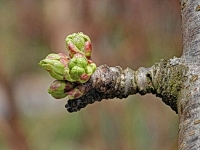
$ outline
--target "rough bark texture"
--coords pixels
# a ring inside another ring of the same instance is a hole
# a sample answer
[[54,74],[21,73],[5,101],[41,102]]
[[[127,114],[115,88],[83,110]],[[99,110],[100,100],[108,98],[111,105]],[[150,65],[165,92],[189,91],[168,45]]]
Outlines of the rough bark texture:
[[182,8],[181,12],[182,18],[183,45],[183,54],[182,58],[188,66],[189,70],[187,74],[188,78],[184,84],[184,88],[181,91],[180,96],[178,100],[178,111],[180,123],[179,124],[179,150],[195,150],[200,149],[200,101],[199,103],[200,97],[200,92],[199,88],[200,84],[200,70],[199,66],[200,60],[199,54],[200,55],[200,13],[200,0],[181,0],[181,4]]
[[162,60],[151,67],[147,68],[141,67],[136,72],[127,67],[124,71],[120,66],[114,67],[109,67],[105,65],[100,66],[87,83],[83,85],[87,87],[88,93],[84,96],[78,99],[74,100],[69,100],[66,107],[69,112],[74,112],[79,110],[96,101],[100,101],[103,99],[120,98],[125,98],[131,95],[138,93],[142,95],[149,93],[155,94],[157,96],[162,98],[163,102],[170,106],[177,113],[177,100],[179,93],[182,88],[183,84],[186,80],[185,74],[187,73],[188,68],[182,64],[181,59],[176,58],[168,60]]

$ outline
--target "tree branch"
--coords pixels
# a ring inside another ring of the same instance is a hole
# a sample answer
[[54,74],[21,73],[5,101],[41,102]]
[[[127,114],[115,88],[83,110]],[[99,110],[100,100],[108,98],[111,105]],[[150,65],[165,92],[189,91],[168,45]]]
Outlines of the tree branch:
[[88,93],[80,98],[76,99],[70,100],[68,102],[65,106],[69,112],[76,112],[90,104],[94,103],[96,101],[101,101],[102,99],[121,98],[119,99],[125,98],[131,95],[138,93],[142,95],[149,93],[155,94],[158,97],[162,98],[163,102],[168,105],[177,113],[177,99],[180,91],[186,78],[184,77],[188,70],[186,66],[183,64],[179,58],[176,58],[168,60],[161,60],[157,63],[152,66],[153,67],[147,68],[141,67],[136,72],[127,67],[124,71],[120,66],[114,67],[108,67],[107,65],[103,65],[97,68],[95,72],[87,83],[83,84],[87,89]]

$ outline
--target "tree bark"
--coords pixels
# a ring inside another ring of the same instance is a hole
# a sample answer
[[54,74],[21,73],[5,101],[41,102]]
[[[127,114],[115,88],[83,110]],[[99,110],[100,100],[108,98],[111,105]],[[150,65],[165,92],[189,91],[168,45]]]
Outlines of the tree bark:
[[200,92],[199,88],[200,84],[200,70],[199,66],[200,58],[199,60],[200,50],[199,48],[200,44],[200,0],[181,0],[182,29],[183,37],[183,53],[182,58],[188,66],[189,70],[187,74],[188,79],[184,83],[184,87],[181,91],[181,93],[177,103],[178,103],[179,125],[179,141],[178,145],[180,150],[189,150],[187,149],[193,150],[200,149],[200,114]]
[[157,96],[162,98],[163,102],[170,106],[177,113],[177,100],[179,93],[182,88],[183,84],[186,80],[185,75],[189,69],[182,64],[181,59],[175,57],[174,59],[166,60],[161,60],[149,68],[140,67],[136,72],[131,69],[127,67],[124,71],[120,66],[114,67],[108,67],[107,65],[103,65],[98,68],[87,83],[83,84],[87,92],[87,94],[80,98],[75,100],[69,100],[66,107],[69,112],[75,112],[85,107],[89,104],[93,103],[96,101],[100,101],[103,99],[120,98],[125,98],[131,95],[138,93],[142,95],[149,93],[155,94]]
[[90,104],[103,99],[120,98],[124,98],[137,93],[143,95],[147,93],[151,93],[161,98],[163,102],[171,107],[179,116],[179,135],[178,150],[196,150],[200,149],[200,101],[200,69],[199,65],[200,61],[200,12],[200,0],[181,0],[182,31],[183,35],[183,54],[181,58],[175,58],[167,60],[162,60],[149,68],[139,68],[136,72],[128,68],[124,70],[120,67],[109,67],[105,65],[98,67],[96,72],[91,77],[89,81],[83,85],[87,93],[79,99],[69,100],[65,107],[66,107],[69,112],[76,112]]

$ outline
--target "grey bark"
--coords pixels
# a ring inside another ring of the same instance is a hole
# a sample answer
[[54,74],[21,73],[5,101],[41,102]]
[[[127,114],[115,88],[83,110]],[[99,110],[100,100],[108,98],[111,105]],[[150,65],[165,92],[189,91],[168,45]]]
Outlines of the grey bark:
[[178,104],[179,126],[179,141],[178,145],[180,150],[195,150],[200,149],[200,101],[199,103],[200,97],[200,93],[199,89],[200,83],[200,69],[199,65],[200,61],[200,18],[200,0],[181,0],[181,8],[182,22],[183,44],[183,53],[182,58],[187,66],[189,70],[186,75],[188,79],[184,83],[184,88],[182,88],[177,104]]
[[103,99],[120,98],[124,98],[137,93],[143,95],[147,93],[151,93],[161,98],[163,102],[171,107],[179,115],[179,135],[178,150],[196,150],[200,149],[200,88],[200,66],[199,68],[200,59],[200,0],[181,0],[182,31],[183,35],[183,54],[181,58],[174,57],[173,59],[165,60],[161,60],[149,68],[140,67],[136,72],[128,68],[124,70],[120,67],[109,67],[105,65],[98,67],[97,71],[93,74],[88,82],[82,85],[86,89],[87,93],[82,97],[78,99],[70,100],[65,106],[69,112],[76,112],[90,104]]

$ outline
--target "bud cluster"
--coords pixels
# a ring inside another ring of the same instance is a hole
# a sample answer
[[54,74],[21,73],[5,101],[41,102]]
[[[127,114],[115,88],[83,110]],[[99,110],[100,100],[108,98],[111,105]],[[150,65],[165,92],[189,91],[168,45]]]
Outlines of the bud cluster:
[[44,59],[40,61],[39,65],[40,65],[47,70],[52,77],[56,79],[57,80],[53,82],[48,91],[53,97],[59,99],[68,96],[69,99],[73,99],[81,96],[86,92],[79,86],[75,86],[73,85],[87,82],[96,69],[96,65],[92,62],[91,58],[92,46],[90,39],[87,35],[85,35],[82,33],[74,33],[66,37],[66,46],[68,50],[69,54],[69,57],[65,54],[61,53],[57,54],[50,54]]

